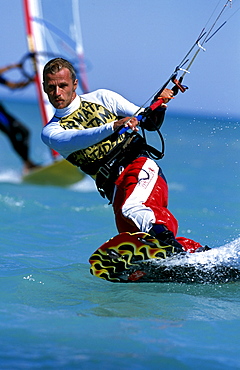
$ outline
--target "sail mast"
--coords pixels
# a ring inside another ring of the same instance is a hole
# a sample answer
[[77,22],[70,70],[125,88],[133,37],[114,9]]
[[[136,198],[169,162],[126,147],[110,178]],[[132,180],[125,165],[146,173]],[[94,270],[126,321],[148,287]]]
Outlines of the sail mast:
[[80,15],[79,4],[78,0],[72,0],[72,13],[74,25],[74,31],[72,36],[76,43],[76,51],[79,61],[80,81],[82,91],[85,93],[89,92],[89,91],[86,72],[86,68],[84,60],[84,53],[82,36],[80,19]]
[[31,2],[30,0],[23,0],[24,4],[24,8],[25,20],[27,35],[27,40],[28,44],[29,52],[33,54],[32,62],[35,73],[34,81],[35,83],[38,95],[38,99],[42,118],[43,124],[44,125],[49,121],[45,107],[43,96],[44,92],[43,92],[40,72],[36,57],[33,55],[37,55],[37,51],[36,44],[34,36],[34,24],[33,20],[34,14],[36,11],[37,2]]
[[[40,17],[40,9],[38,0],[33,1],[29,0],[23,0],[25,20],[27,36],[27,40],[29,51],[33,56],[32,59],[33,66],[35,73],[34,80],[37,92],[38,97],[38,101],[40,109],[42,120],[43,125],[46,125],[52,117],[54,113],[53,109],[49,103],[45,94],[42,87],[42,76],[43,64],[40,60],[40,54],[44,49],[44,40],[41,33],[40,26],[34,21],[34,17]],[[52,150],[51,152],[54,159],[59,155],[56,151]]]
[[[34,80],[37,91],[38,99],[43,125],[46,125],[52,118],[55,110],[49,102],[46,95],[43,90],[42,83],[42,74],[44,66],[52,57],[62,57],[72,62],[77,72],[78,77],[81,90],[85,93],[89,91],[88,86],[84,58],[80,19],[79,0],[72,0],[68,6],[69,12],[67,17],[59,17],[59,19],[55,16],[51,18],[51,12],[46,13],[46,7],[49,11],[49,5],[48,1],[38,0],[23,0],[23,1],[28,47],[32,57],[32,62],[35,74]],[[55,159],[59,154],[52,150],[52,155]]]

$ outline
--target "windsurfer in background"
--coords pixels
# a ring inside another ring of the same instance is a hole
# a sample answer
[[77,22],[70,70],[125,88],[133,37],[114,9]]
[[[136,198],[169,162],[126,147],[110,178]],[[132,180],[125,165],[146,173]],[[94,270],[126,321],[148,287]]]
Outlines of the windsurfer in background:
[[[29,158],[29,138],[30,134],[28,129],[20,122],[8,112],[6,110],[0,102],[0,130],[7,135],[16,153],[20,156],[24,163],[24,168],[23,172],[26,173],[30,170],[39,166],[32,162]],[[29,85],[32,81],[31,79],[25,80],[18,82],[12,82],[7,79],[2,75],[7,71],[22,67],[18,64],[13,64],[2,68],[0,68],[0,84],[5,86],[13,90],[23,88]]]
[[[56,58],[49,61],[45,66],[43,72],[43,88],[50,102],[56,109],[54,117],[42,130],[42,139],[45,144],[59,153],[70,162],[95,179],[99,192],[109,199],[113,206],[117,228],[119,232],[146,232],[156,237],[162,243],[173,245],[176,252],[188,251],[192,252],[205,250],[200,244],[190,239],[182,237],[176,237],[178,226],[177,220],[168,209],[168,187],[165,177],[156,162],[151,159],[145,149],[142,136],[138,134],[138,120],[134,115],[140,108],[113,91],[102,89],[78,96],[76,92],[78,82],[75,71],[71,63],[61,58]],[[165,89],[162,94],[164,101],[162,108],[156,112],[154,110],[151,120],[155,120],[160,128],[163,121],[166,104],[173,95],[173,90]],[[135,133],[133,140],[128,141],[129,134],[118,135],[118,129],[125,125]],[[117,148],[117,157],[111,158],[112,153]]]

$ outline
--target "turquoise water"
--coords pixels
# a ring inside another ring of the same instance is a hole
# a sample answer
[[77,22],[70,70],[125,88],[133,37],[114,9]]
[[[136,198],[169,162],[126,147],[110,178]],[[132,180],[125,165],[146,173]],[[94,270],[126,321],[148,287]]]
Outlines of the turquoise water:
[[[93,183],[89,180],[68,189],[27,185],[21,182],[21,162],[12,151],[5,137],[1,133],[0,164],[1,250],[0,309],[0,369],[190,369],[240,369],[239,351],[240,339],[240,282],[214,284],[115,284],[93,277],[89,272],[88,258],[97,247],[116,233],[111,207],[95,191]],[[240,153],[239,122],[233,118],[173,116],[169,113],[162,129],[166,142],[166,154],[161,164],[169,183],[169,207],[179,221],[179,235],[186,235],[202,243],[215,248],[220,247],[221,253],[234,253],[235,260],[240,254],[240,234],[239,211],[240,207],[239,164]],[[7,107],[13,110],[32,131],[31,146],[31,157],[40,163],[47,161],[49,157],[48,151],[40,141],[40,121],[36,105],[7,102]],[[158,144],[156,136],[151,133],[149,141]]]

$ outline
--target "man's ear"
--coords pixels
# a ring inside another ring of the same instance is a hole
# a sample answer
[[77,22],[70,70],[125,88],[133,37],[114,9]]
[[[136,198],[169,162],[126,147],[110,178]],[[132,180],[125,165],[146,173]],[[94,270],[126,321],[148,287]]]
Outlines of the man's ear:
[[44,81],[42,84],[43,90],[46,94],[45,84]]
[[78,79],[75,79],[73,83],[74,90],[75,92],[78,86]]

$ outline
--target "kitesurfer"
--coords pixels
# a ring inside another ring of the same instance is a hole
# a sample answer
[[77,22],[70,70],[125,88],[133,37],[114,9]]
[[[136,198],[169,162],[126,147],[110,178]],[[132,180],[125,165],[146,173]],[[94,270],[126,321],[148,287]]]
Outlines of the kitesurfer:
[[[5,109],[1,103],[0,105],[0,130],[7,135],[16,153],[20,156],[24,163],[24,168],[23,172],[26,173],[30,170],[38,166],[32,162],[29,158],[29,138],[30,134],[28,129]],[[20,64],[14,64],[1,68],[0,69],[0,84],[5,86],[13,90],[18,89],[25,87],[31,83],[31,80],[25,80],[18,82],[14,82],[9,80],[4,77],[3,78],[3,74],[8,71],[13,69],[20,68]]]
[[[56,58],[49,61],[45,66],[43,72],[43,88],[50,102],[56,109],[54,117],[42,130],[42,139],[45,144],[59,153],[65,158],[95,179],[99,191],[105,195],[113,205],[118,232],[134,232],[141,231],[149,233],[155,236],[163,243],[174,245],[176,251],[180,252],[185,250],[193,252],[202,247],[199,243],[187,238],[176,238],[178,223],[176,219],[168,209],[168,188],[166,180],[161,170],[155,161],[150,158],[145,147],[144,139],[138,132],[139,123],[134,114],[140,108],[113,91],[102,89],[78,96],[76,92],[78,82],[74,68],[66,59]],[[154,121],[160,127],[163,121],[166,104],[173,95],[172,90],[166,89],[161,94],[164,100],[160,110],[154,111],[149,119],[149,125]],[[123,133],[119,136],[118,131],[121,126],[126,126],[134,132],[134,134]],[[147,121],[143,124],[147,127]]]

